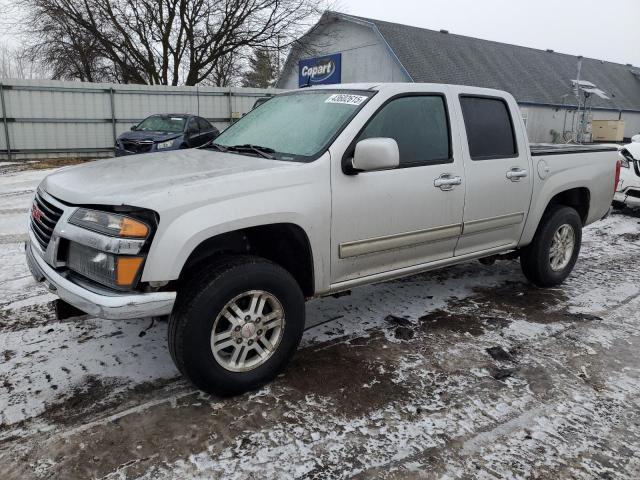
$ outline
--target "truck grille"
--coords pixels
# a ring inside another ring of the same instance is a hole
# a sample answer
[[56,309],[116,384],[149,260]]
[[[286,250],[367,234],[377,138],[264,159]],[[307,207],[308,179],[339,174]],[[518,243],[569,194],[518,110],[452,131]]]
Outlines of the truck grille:
[[62,210],[43,199],[37,192],[32,206],[30,223],[32,232],[33,232],[42,250],[46,250],[51,238],[54,229],[63,212]]
[[149,152],[151,149],[154,141],[131,141],[123,140],[122,143],[124,149],[130,152],[141,153]]

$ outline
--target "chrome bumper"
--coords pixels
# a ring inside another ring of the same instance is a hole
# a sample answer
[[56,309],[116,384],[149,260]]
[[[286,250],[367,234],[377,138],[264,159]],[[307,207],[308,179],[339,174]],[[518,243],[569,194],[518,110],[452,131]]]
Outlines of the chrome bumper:
[[176,297],[176,292],[132,293],[119,293],[106,290],[93,291],[74,283],[58,273],[45,262],[38,253],[34,251],[30,241],[26,243],[26,257],[29,268],[33,276],[37,281],[46,283],[51,291],[63,300],[77,308],[91,315],[101,318],[118,320],[167,315],[171,313]]

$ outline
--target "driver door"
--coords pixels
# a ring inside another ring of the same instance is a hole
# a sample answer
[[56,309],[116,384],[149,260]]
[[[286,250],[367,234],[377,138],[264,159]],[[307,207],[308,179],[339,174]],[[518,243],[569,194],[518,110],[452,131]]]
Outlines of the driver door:
[[353,175],[345,174],[336,162],[332,169],[332,201],[331,270],[332,288],[339,288],[341,282],[409,268],[452,257],[461,232],[465,192],[464,171],[458,141],[452,135],[445,92],[437,90],[393,97],[382,104],[357,136],[352,145],[362,139],[380,137],[393,138],[399,144],[400,164],[397,169],[363,172]]

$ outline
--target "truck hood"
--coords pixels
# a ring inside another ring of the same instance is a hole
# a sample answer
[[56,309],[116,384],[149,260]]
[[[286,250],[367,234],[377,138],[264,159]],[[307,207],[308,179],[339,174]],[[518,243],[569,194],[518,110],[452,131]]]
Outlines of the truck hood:
[[286,175],[275,174],[291,168],[299,168],[302,164],[207,150],[189,149],[183,150],[137,155],[90,162],[61,169],[46,177],[40,187],[53,196],[64,202],[79,205],[125,205],[149,208],[158,211],[184,204],[195,198],[212,200],[215,196],[228,195],[238,196],[256,191],[286,186]]

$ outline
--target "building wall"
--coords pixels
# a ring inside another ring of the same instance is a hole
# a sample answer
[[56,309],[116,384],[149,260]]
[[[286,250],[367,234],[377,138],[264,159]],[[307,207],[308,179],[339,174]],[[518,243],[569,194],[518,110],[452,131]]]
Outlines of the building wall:
[[[322,26],[305,38],[305,43],[312,45],[312,52],[305,54],[304,58],[316,57],[336,53],[342,53],[341,83],[368,82],[405,82],[409,79],[393,56],[382,38],[369,26],[339,20]],[[298,59],[294,59],[290,66],[283,71],[278,83],[278,87],[288,89],[298,89]]]
[[[305,43],[313,45],[312,52],[302,55],[302,58],[316,57],[336,53],[342,53],[342,83],[373,82],[405,82],[410,80],[380,35],[367,24],[341,20],[337,20],[320,27],[305,38]],[[521,110],[526,118],[527,132],[531,142],[552,142],[551,129],[561,133],[565,130],[571,130],[573,115],[569,110],[548,106],[521,105]],[[283,72],[278,83],[279,88],[292,89],[298,88],[298,58],[293,58]],[[625,137],[630,137],[640,132],[640,113],[624,112],[620,115],[625,122]],[[620,114],[616,111],[593,110],[593,119],[618,119]]]
[[[526,118],[527,132],[530,141],[536,143],[542,142],[544,143],[552,141],[551,129],[561,133],[565,130],[571,130],[573,117],[572,111],[565,109],[547,106],[520,105],[523,114]],[[616,120],[620,118],[625,121],[625,132],[624,136],[628,138],[640,132],[640,113],[630,112],[622,112],[602,110],[592,110],[593,120]]]

